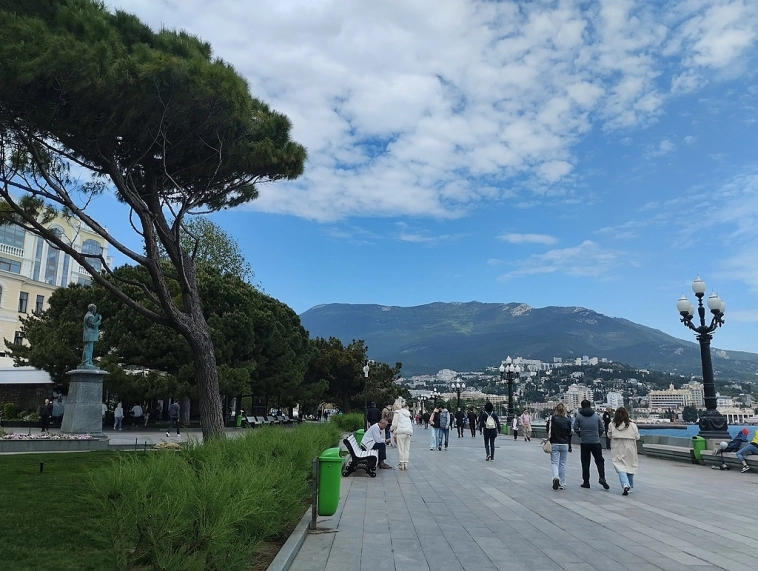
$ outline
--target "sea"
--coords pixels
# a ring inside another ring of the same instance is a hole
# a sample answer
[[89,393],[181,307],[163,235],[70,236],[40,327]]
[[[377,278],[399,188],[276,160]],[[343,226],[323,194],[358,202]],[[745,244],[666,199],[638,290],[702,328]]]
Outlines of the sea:
[[[640,428],[639,431],[641,435],[649,434],[650,435],[654,435],[680,437],[690,437],[698,435],[699,431],[699,426],[695,424],[693,425],[687,425],[683,428]],[[748,429],[750,435],[748,439],[752,438],[752,434],[758,427],[747,425],[742,426],[738,425],[728,425],[728,432],[732,438],[744,428]]]

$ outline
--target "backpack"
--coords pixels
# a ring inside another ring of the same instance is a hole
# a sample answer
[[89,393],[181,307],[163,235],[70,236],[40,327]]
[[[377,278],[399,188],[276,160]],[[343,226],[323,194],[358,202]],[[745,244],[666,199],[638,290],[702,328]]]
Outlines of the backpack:
[[449,411],[444,410],[441,412],[440,419],[440,428],[449,428],[450,424],[450,416]]
[[492,415],[493,414],[487,413],[488,417],[485,422],[485,428],[490,429],[496,429],[496,423]]

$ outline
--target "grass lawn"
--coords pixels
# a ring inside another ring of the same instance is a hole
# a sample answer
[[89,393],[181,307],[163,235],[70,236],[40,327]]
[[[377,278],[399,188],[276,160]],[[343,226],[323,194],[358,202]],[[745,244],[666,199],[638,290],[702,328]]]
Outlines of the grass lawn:
[[[89,533],[97,520],[80,498],[89,491],[91,473],[109,464],[119,452],[100,452],[14,455],[0,455],[0,555],[0,568],[4,571],[30,571],[101,570],[109,568],[106,552],[95,547]],[[40,474],[40,463],[44,463],[44,469]]]

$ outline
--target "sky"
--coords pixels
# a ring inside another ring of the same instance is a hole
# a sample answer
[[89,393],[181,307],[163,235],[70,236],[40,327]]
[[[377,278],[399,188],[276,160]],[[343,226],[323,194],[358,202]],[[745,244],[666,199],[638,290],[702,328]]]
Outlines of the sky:
[[[239,243],[262,289],[300,313],[324,303],[367,303],[399,306],[471,301],[583,307],[659,329],[680,338],[695,340],[679,321],[675,303],[683,293],[695,302],[690,285],[698,274],[726,304],[725,325],[714,334],[714,347],[758,353],[758,110],[758,3],[753,0],[571,1],[384,0],[380,2],[322,0],[107,0],[106,5],[134,13],[151,27],[184,30],[212,44],[214,55],[228,61],[248,82],[252,94],[292,119],[292,138],[309,149],[304,175],[294,181],[261,186],[258,201],[213,217]],[[111,231],[129,241],[126,215],[106,199],[99,206]]]

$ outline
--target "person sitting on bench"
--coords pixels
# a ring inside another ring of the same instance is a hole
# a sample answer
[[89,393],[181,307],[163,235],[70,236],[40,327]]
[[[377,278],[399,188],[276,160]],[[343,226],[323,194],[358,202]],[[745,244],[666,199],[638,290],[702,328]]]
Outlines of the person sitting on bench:
[[393,469],[385,462],[386,458],[386,452],[385,431],[387,424],[386,419],[382,419],[378,422],[373,424],[365,433],[361,442],[361,449],[368,450],[377,449],[379,456],[379,468],[386,469]]
[[[746,472],[750,470],[750,467],[744,457],[744,456],[752,454],[758,454],[758,429],[756,429],[753,435],[751,442],[742,448],[738,450],[736,454],[737,458],[741,461],[743,466],[741,472]],[[747,429],[743,428],[742,431],[747,437]]]

